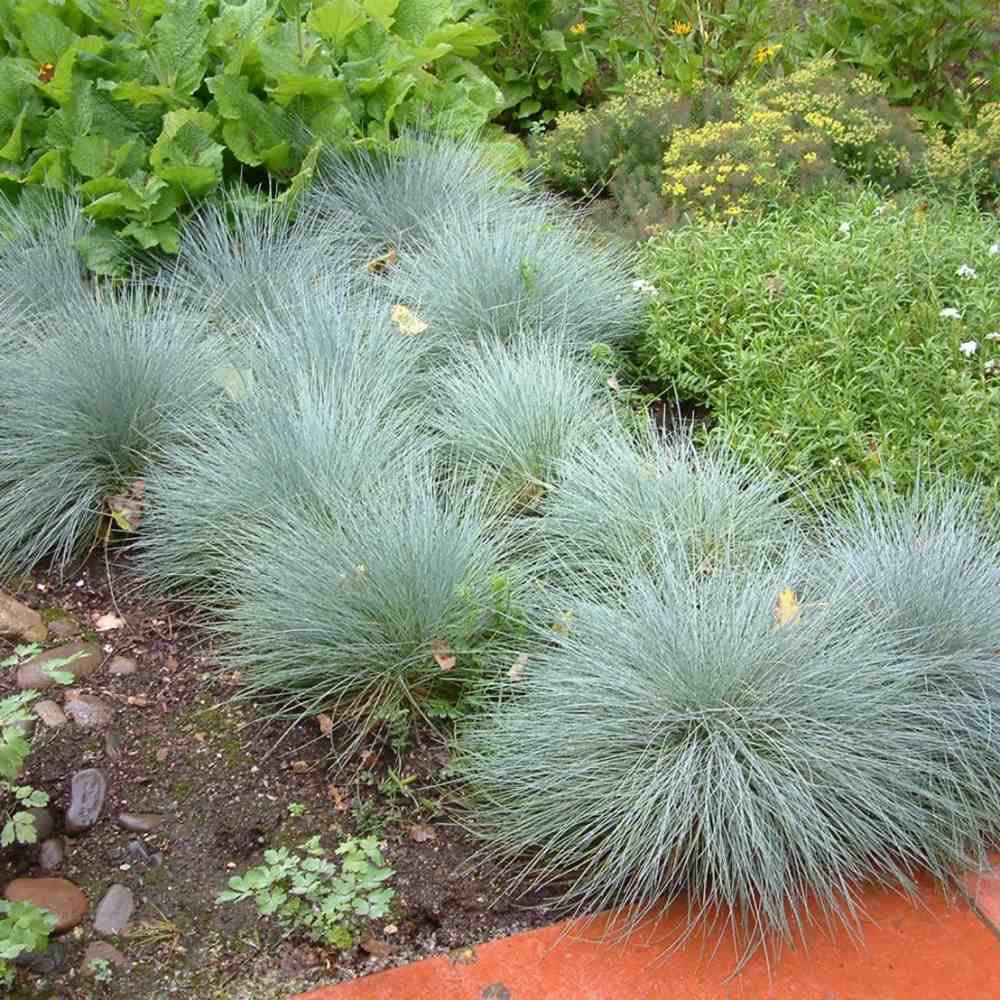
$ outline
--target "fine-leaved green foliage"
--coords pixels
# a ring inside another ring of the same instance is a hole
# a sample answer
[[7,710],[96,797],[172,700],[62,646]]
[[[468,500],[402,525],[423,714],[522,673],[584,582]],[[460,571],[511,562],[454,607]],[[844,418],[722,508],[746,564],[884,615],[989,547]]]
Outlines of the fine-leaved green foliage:
[[651,307],[649,327],[639,340],[639,369],[653,381],[676,390],[682,399],[709,405],[718,426],[741,452],[756,452],[825,495],[847,482],[874,480],[906,489],[921,470],[995,479],[998,467],[992,440],[998,428],[995,369],[1000,365],[1000,339],[995,304],[1000,288],[1000,253],[992,220],[966,207],[863,195],[844,201],[831,197],[789,208],[770,218],[725,229],[688,228],[675,231],[648,247],[646,267],[659,292]]

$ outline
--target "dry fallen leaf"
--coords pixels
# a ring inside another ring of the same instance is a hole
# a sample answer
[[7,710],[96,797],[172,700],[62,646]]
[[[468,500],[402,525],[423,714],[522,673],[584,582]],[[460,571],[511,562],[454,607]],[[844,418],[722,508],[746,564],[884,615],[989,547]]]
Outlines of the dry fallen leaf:
[[790,624],[799,615],[800,607],[795,592],[790,588],[786,588],[780,593],[773,612],[778,628]]
[[615,392],[619,392],[621,388],[620,384],[616,376],[612,375],[607,380],[607,385]]
[[436,840],[436,830],[429,824],[414,824],[409,829],[409,835],[411,840],[417,843],[421,843]]
[[764,278],[765,287],[771,295],[782,295],[785,291],[786,287],[783,281],[776,275],[770,275]]
[[109,496],[106,501],[109,513],[117,526],[128,534],[137,531],[142,517],[145,485],[144,479],[140,478],[136,480],[126,492]]
[[420,334],[428,328],[428,323],[421,319],[407,307],[401,304],[393,305],[390,315],[391,320],[400,334],[408,336]]
[[319,726],[322,735],[327,736],[331,736],[333,729],[333,722],[331,717],[327,714],[321,713],[316,716],[316,720]]
[[377,275],[383,273],[397,263],[397,253],[394,247],[390,247],[386,254],[368,261],[367,265],[367,269],[370,274]]
[[134,696],[128,696],[127,701],[128,705],[140,707],[147,707],[149,703],[148,697],[144,695],[136,695]]
[[916,221],[922,223],[925,219],[927,213],[929,209],[929,202],[923,201],[914,207],[914,217]]
[[335,785],[331,784],[328,787],[328,793],[334,804],[335,811],[346,811],[348,807],[348,800],[340,788]]
[[522,678],[529,659],[528,654],[521,653],[516,659],[514,663],[511,667],[508,673],[509,678],[513,681],[517,681]]
[[456,656],[448,644],[443,640],[434,639],[431,643],[431,651],[434,659],[443,672],[447,672],[453,669],[456,664]]
[[95,630],[99,632],[115,630],[124,627],[125,621],[121,618],[111,613],[98,616],[94,622]]
[[291,770],[295,773],[303,773],[309,770],[308,762],[304,760],[296,760],[291,763]]

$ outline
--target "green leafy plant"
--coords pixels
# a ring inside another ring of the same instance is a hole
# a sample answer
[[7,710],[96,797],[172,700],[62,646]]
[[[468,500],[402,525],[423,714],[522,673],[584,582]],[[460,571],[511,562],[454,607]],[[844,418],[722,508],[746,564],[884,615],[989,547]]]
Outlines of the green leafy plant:
[[113,978],[113,969],[110,963],[107,959],[96,958],[89,961],[88,966],[95,981],[99,983],[106,984],[111,982]]
[[127,249],[176,253],[179,217],[186,207],[241,173],[298,191],[310,179],[322,144],[357,140],[383,142],[401,128],[433,121],[458,133],[483,126],[500,103],[500,92],[472,60],[497,37],[483,16],[445,2],[412,0],[294,0],[247,0],[243,4],[176,0],[144,5],[133,0],[69,0],[57,5],[41,0],[18,0],[5,4],[0,24],[0,183],[11,189],[37,185],[76,192],[95,226],[78,244],[90,269],[113,274],[127,268]]
[[984,105],[971,123],[948,134],[942,129],[936,129],[930,139],[925,162],[927,175],[934,185],[953,195],[977,197],[988,206],[1000,198],[1000,101]]
[[969,206],[925,203],[919,196],[898,196],[889,202],[867,192],[843,199],[829,195],[729,229],[681,229],[647,247],[646,266],[658,293],[650,307],[648,331],[639,339],[638,364],[648,378],[683,399],[709,406],[718,434],[725,434],[740,453],[761,455],[818,495],[837,495],[848,482],[867,481],[903,491],[919,477],[945,472],[996,481],[999,466],[990,442],[999,429],[996,408],[1000,346],[995,304],[1000,288],[1000,253],[993,223]]
[[387,915],[395,893],[386,883],[395,873],[385,862],[375,838],[348,838],[334,851],[339,861],[328,860],[318,837],[312,837],[295,851],[284,848],[265,850],[263,864],[229,880],[229,889],[217,896],[216,903],[254,900],[261,916],[275,918],[286,934],[300,933],[322,944],[344,949],[352,947],[360,920],[381,918]]
[[[32,746],[22,727],[34,720],[27,708],[39,697],[35,690],[27,690],[0,699],[0,795],[3,799],[0,814],[4,821],[0,837],[0,846],[5,847],[15,843],[32,844],[37,842],[36,820],[30,809],[47,806],[50,798],[46,792],[18,782]],[[58,684],[68,684],[73,682],[75,676],[64,668],[84,654],[78,653],[69,657],[50,660],[44,664],[43,672]],[[0,669],[14,668],[38,654],[42,648],[36,644],[16,646],[13,654],[0,661]]]
[[836,0],[807,15],[806,46],[816,52],[834,54],[836,58],[886,82],[889,101],[911,107],[915,115],[925,121],[955,125],[962,123],[970,107],[1000,97],[1000,55],[997,48],[999,34],[994,5],[984,0]]
[[49,937],[55,927],[56,919],[52,913],[31,903],[20,901],[14,903],[0,898],[0,985],[9,988],[14,984],[14,969],[8,962],[26,953],[46,951],[49,943]]

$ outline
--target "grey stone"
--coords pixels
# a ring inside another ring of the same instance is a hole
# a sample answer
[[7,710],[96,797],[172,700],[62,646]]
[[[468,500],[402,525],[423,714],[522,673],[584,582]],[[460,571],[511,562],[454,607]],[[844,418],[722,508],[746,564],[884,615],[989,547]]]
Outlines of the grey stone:
[[81,832],[94,826],[99,819],[107,791],[107,782],[103,773],[96,769],[91,768],[76,772],[72,777],[70,803],[67,809],[65,821],[67,832],[72,834]]
[[135,900],[131,890],[120,884],[115,884],[110,887],[98,906],[94,916],[94,927],[97,932],[106,936],[114,936],[120,934],[127,925],[135,910]]
[[65,843],[62,837],[45,839],[40,846],[39,855],[39,866],[49,871],[57,870],[61,867],[65,857]]
[[33,706],[33,710],[46,727],[55,728],[64,725],[67,721],[66,716],[62,709],[56,702],[49,699],[44,699],[36,702]]
[[48,631],[39,613],[17,601],[8,595],[0,592],[0,636],[19,638],[29,642],[41,642],[45,640]]
[[37,807],[26,810],[35,818],[35,826],[38,842],[51,837],[55,829],[55,818],[52,812],[48,809],[44,807]]
[[115,656],[111,661],[109,667],[109,672],[114,676],[130,675],[136,673],[138,669],[138,665],[135,660],[124,656]]
[[67,659],[79,654],[78,658],[67,664],[58,668],[71,674],[77,680],[91,676],[98,668],[102,661],[102,653],[98,645],[79,642],[65,644],[42,652],[20,666],[17,673],[17,685],[20,690],[32,689],[41,690],[54,686],[57,682],[47,675],[42,668],[53,661]]
[[106,702],[95,696],[80,694],[65,703],[65,713],[76,723],[85,728],[99,728],[110,723],[114,714],[113,708]]
[[53,620],[49,624],[49,633],[53,636],[60,639],[69,639],[78,636],[81,631],[79,624],[71,618],[66,617]]
[[164,821],[163,815],[158,813],[120,813],[117,819],[119,826],[130,832],[139,833],[151,833],[160,827]]

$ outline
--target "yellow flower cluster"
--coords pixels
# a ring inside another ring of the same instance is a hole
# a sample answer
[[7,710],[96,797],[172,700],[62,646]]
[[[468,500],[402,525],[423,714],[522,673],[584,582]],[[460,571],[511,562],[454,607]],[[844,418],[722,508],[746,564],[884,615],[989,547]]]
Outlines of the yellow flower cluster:
[[754,54],[754,59],[758,64],[762,64],[771,60],[784,46],[779,44],[761,46]]
[[911,172],[915,158],[921,152],[922,144],[915,128],[903,112],[889,107],[884,95],[884,84],[864,74],[843,72],[831,59],[819,59],[788,75],[771,81],[758,88],[746,99],[749,106],[761,106],[789,114],[801,125],[821,132],[833,144],[836,163],[850,175],[891,181]]
[[928,174],[937,183],[947,189],[957,191],[975,189],[993,197],[1000,195],[1000,102],[992,102],[981,107],[975,125],[958,130],[950,144],[939,130],[932,138],[927,148],[926,161]]
[[587,24],[584,19],[569,27],[568,31],[570,35],[579,36],[585,34],[587,30]]
[[674,35],[681,36],[685,36],[691,34],[693,30],[693,26],[690,22],[679,20],[675,20],[671,29],[671,31]]
[[732,221],[778,200],[786,200],[798,191],[838,177],[830,161],[830,148],[826,137],[816,129],[798,127],[792,118],[783,112],[757,107],[738,120],[710,122],[700,127],[679,129],[664,157],[662,195],[678,210],[703,220],[719,222]]

